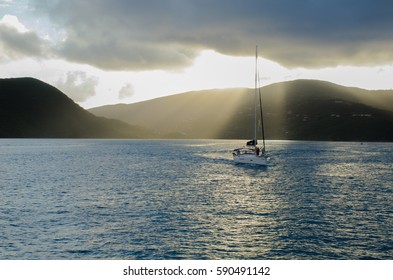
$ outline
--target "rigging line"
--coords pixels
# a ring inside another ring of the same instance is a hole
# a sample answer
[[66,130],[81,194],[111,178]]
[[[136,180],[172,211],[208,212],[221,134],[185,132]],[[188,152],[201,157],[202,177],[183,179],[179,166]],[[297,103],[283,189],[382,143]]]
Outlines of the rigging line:
[[260,80],[259,71],[259,67],[257,71],[258,84],[258,88],[259,102],[260,107],[261,125],[262,135],[263,145],[263,149],[265,149],[265,133],[264,128],[263,111],[262,100],[261,91]]

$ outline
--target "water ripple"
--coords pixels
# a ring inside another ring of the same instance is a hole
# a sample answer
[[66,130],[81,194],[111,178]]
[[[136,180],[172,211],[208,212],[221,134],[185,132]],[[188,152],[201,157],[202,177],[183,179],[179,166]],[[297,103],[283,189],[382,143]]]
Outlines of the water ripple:
[[137,141],[103,140],[0,140],[0,186],[2,192],[0,210],[1,239],[0,254],[4,259],[393,259],[393,244],[390,231],[393,226],[392,144],[372,143],[341,143],[274,141],[267,143],[272,157],[269,168],[233,164],[230,150],[240,144],[236,141]]

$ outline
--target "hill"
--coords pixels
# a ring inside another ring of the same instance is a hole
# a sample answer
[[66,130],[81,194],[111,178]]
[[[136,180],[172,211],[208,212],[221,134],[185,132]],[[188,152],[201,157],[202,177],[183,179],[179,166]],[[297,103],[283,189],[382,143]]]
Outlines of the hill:
[[[393,141],[393,91],[370,91],[357,88],[344,87],[329,82],[310,80],[298,80],[269,85],[261,89],[262,95],[267,139],[318,140],[353,141]],[[221,90],[209,90],[185,93],[127,105],[123,104],[106,106],[90,109],[93,114],[118,119],[133,124],[137,124],[150,129],[163,138],[247,139],[252,138],[253,100],[253,89],[223,89]]]
[[113,120],[101,117],[97,117],[80,107],[59,90],[41,81],[31,78],[16,78],[12,79],[0,79],[0,137],[15,138],[25,137],[32,138],[138,138],[150,136],[144,129],[134,126],[118,120]]

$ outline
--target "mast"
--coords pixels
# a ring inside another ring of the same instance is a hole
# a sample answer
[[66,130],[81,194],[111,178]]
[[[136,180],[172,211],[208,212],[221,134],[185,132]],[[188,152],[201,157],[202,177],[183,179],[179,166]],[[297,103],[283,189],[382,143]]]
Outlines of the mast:
[[257,100],[258,88],[257,90],[258,84],[258,46],[256,46],[255,65],[255,77],[254,102],[254,146],[258,145],[257,144]]

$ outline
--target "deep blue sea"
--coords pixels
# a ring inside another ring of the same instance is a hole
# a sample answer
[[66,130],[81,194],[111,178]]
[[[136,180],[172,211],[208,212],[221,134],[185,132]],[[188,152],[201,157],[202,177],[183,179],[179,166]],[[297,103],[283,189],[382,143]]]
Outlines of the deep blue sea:
[[0,147],[0,259],[246,259],[393,259],[393,143],[346,143],[322,142],[269,141],[267,149],[272,157],[268,168],[234,164],[230,152],[244,141],[207,140],[156,141],[146,140],[89,140],[1,139]]

